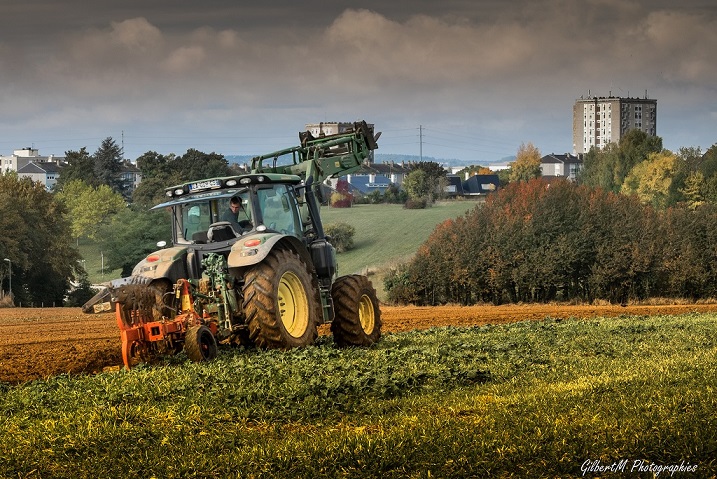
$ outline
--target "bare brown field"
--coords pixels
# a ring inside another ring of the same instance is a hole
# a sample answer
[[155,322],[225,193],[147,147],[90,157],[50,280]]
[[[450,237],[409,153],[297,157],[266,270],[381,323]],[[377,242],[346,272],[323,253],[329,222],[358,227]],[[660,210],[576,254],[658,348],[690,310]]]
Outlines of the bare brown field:
[[[0,381],[15,384],[65,373],[76,374],[97,372],[107,368],[118,367],[122,364],[119,333],[113,313],[97,315],[86,315],[78,308],[0,308]],[[672,315],[693,312],[717,312],[717,304],[628,305],[624,307],[616,305],[532,305],[408,307],[382,306],[383,332],[399,332],[441,326],[467,326],[506,323],[527,320],[540,320],[547,317],[558,318],[571,318],[608,317],[624,315]],[[322,334],[328,334],[328,328],[324,325],[320,329]]]

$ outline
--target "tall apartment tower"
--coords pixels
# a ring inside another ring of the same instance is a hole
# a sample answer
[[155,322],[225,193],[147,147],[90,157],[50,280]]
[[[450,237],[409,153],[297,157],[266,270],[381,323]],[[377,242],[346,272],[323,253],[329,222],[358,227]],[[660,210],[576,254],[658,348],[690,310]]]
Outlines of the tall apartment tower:
[[601,97],[590,96],[586,99],[582,98],[576,100],[573,109],[573,150],[575,154],[587,153],[593,146],[601,150],[610,143],[618,143],[621,137],[631,129],[638,129],[652,136],[656,136],[657,99],[648,99],[646,94],[644,99],[637,98]]

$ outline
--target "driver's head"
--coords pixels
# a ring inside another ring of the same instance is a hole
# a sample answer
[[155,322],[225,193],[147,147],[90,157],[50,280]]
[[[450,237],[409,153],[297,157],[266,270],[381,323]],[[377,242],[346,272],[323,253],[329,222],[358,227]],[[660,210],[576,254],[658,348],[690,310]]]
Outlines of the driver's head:
[[241,198],[235,196],[233,197],[232,197],[230,201],[230,205],[229,205],[232,212],[236,213],[243,209],[242,202]]

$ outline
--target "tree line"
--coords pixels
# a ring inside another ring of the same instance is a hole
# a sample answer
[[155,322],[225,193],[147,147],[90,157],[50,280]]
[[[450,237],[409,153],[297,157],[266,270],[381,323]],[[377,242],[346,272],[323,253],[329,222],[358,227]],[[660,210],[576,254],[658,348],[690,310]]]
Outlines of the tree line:
[[538,178],[529,181],[513,182],[465,215],[439,225],[411,261],[391,271],[384,281],[390,300],[399,303],[430,304],[456,303],[465,305],[483,302],[502,303],[506,302],[591,301],[600,299],[618,303],[660,296],[696,299],[717,297],[717,206],[708,203],[692,209],[684,204],[663,209],[641,202],[638,196],[621,194],[563,180],[547,183]]
[[79,305],[92,293],[77,247],[79,240],[85,238],[96,242],[104,253],[105,267],[110,270],[121,269],[123,276],[129,275],[134,265],[156,248],[156,240],[168,237],[170,230],[170,221],[166,212],[150,212],[147,208],[163,200],[165,188],[174,184],[210,177],[238,174],[237,166],[230,166],[223,155],[190,149],[183,155],[163,155],[150,151],[136,159],[144,179],[134,191],[122,178],[123,151],[112,138],[108,136],[93,154],[85,148],[64,152],[67,163],[63,168],[53,193],[46,191],[44,186],[27,178],[20,178],[14,171],[0,175],[0,282],[6,292],[9,287],[9,279],[12,274],[12,295],[15,305]]

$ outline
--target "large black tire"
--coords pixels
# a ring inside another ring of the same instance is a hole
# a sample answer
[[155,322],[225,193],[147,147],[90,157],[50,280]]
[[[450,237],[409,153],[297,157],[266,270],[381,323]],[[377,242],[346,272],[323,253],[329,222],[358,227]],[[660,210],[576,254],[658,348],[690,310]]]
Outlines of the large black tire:
[[217,344],[216,339],[209,328],[203,325],[195,325],[188,328],[185,337],[185,342],[184,346],[187,356],[194,362],[208,361],[214,359],[217,355]]
[[306,346],[314,343],[317,336],[317,326],[322,314],[318,282],[310,267],[293,251],[279,248],[272,250],[264,260],[246,273],[243,291],[243,306],[250,332],[250,338],[259,348],[274,349],[286,349]]
[[381,319],[379,304],[373,285],[367,277],[360,275],[348,275],[337,278],[332,287],[332,297],[334,305],[335,317],[331,325],[331,330],[333,334],[335,344],[341,347],[356,346],[370,346],[374,344],[380,339]]

